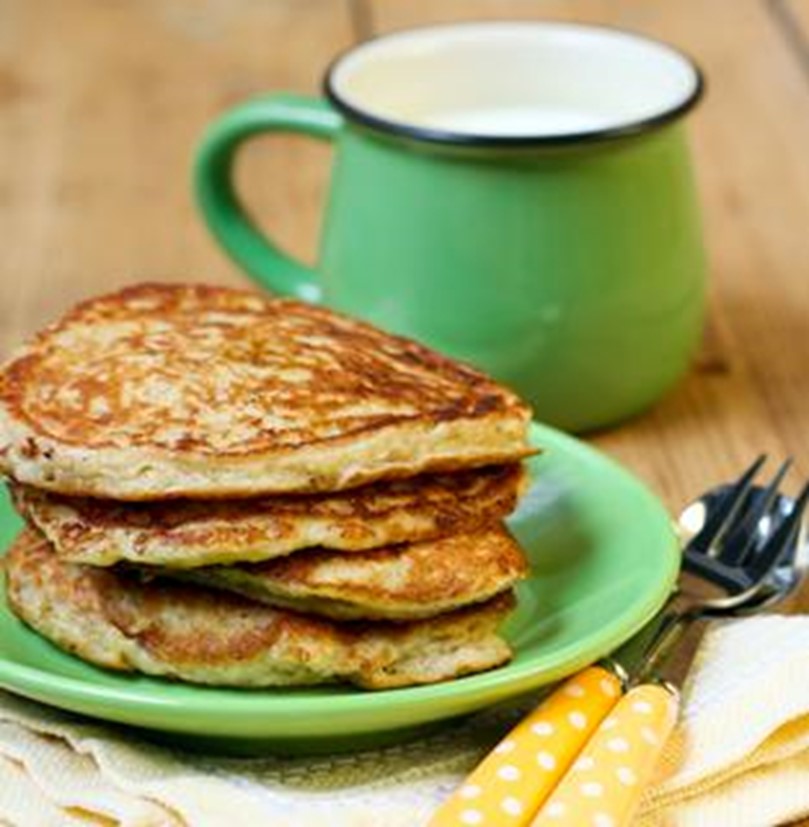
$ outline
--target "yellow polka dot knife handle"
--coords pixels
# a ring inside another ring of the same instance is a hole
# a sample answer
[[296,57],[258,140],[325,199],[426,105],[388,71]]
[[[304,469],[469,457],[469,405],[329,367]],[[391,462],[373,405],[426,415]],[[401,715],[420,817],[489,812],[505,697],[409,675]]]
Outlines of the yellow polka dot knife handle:
[[478,766],[458,789],[433,815],[428,827],[467,827],[473,825],[520,827],[529,823],[573,763],[582,748],[614,706],[621,693],[621,683],[613,673],[599,666],[592,666],[566,681],[513,729]]
[[569,771],[560,782],[531,823],[531,827],[621,827],[629,824],[664,744],[670,734],[676,719],[678,702],[675,692],[659,685],[646,684],[632,689],[618,702],[593,735]]

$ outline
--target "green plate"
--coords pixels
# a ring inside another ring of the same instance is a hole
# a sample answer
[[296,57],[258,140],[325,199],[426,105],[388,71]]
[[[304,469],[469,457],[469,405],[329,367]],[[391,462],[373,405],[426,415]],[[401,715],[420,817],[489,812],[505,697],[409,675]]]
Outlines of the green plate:
[[[405,737],[414,728],[467,713],[545,685],[603,656],[640,628],[663,603],[677,574],[679,555],[671,524],[663,507],[636,479],[590,447],[547,427],[534,425],[532,439],[544,452],[529,462],[533,484],[509,524],[530,557],[534,573],[518,590],[518,606],[503,630],[517,653],[509,665],[481,674],[431,686],[372,692],[337,686],[288,690],[247,690],[208,688],[110,672],[92,667],[58,650],[23,625],[0,603],[0,685],[18,694],[71,711],[164,733],[175,740],[203,739],[206,748],[272,750],[297,753],[354,748]],[[21,523],[0,489],[0,549],[5,549]]]

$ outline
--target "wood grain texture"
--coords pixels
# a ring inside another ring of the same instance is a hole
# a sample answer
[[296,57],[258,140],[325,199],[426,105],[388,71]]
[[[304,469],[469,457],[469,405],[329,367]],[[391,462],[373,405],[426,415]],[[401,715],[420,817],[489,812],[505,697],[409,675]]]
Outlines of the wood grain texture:
[[[5,244],[0,270],[0,351],[4,353],[18,340],[79,298],[143,278],[240,282],[243,278],[205,231],[193,204],[189,182],[192,149],[206,123],[224,109],[251,94],[281,87],[316,93],[322,65],[354,37],[347,4],[333,0],[216,1],[146,0],[130,2],[0,0],[0,226]],[[246,199],[283,245],[312,259],[330,154],[328,148],[311,141],[279,138],[254,141],[239,158],[239,177]]]
[[703,350],[689,376],[652,411],[618,428],[591,437],[593,441],[641,474],[674,510],[712,481],[732,476],[760,449],[779,457],[792,452],[799,459],[793,482],[809,473],[809,341],[805,332],[809,314],[809,236],[804,230],[809,219],[809,164],[805,147],[809,146],[809,85],[768,4],[757,0],[680,0],[676,3],[642,0],[513,0],[424,0],[420,2],[373,1],[373,27],[378,32],[429,22],[495,17],[573,19],[622,26],[668,40],[695,56],[707,75],[709,92],[690,125],[703,206],[707,247],[711,264],[711,307]]

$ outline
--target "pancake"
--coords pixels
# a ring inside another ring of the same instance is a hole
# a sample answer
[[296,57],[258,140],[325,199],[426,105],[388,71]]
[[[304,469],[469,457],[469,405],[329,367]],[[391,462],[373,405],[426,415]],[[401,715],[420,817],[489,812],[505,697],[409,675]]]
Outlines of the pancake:
[[518,464],[377,483],[343,492],[315,495],[285,495],[247,500],[169,501],[162,503],[126,503],[88,498],[64,497],[27,486],[13,486],[14,501],[21,512],[48,537],[64,560],[106,566],[120,561],[180,568],[266,560],[301,549],[317,546],[348,552],[476,530],[503,519],[515,506],[523,472]]
[[[470,604],[482,602],[510,588],[528,572],[527,562],[517,543],[503,526],[492,526],[485,530],[351,554],[330,551],[310,550],[255,565],[206,567],[178,572],[183,580],[236,592],[266,604],[339,619],[377,619],[400,620],[426,618]],[[169,570],[161,570],[164,576],[173,576]]]
[[33,529],[26,529],[11,547],[5,561],[8,605],[24,622],[63,649],[102,667],[174,678],[196,683],[248,687],[262,687],[347,681],[366,688],[377,689],[435,682],[495,667],[511,657],[509,647],[495,631],[513,604],[513,595],[501,595],[481,605],[459,610],[433,619],[398,625],[381,623],[341,624],[266,606],[236,595],[163,581],[143,582],[114,570],[77,565],[61,561],[45,538]]
[[526,439],[531,412],[516,396],[481,373],[419,345],[321,307],[219,286],[144,284],[85,302],[43,331],[0,370],[0,470],[17,480],[58,493],[135,501],[183,497],[222,498],[340,490],[379,480],[517,461],[534,452]]

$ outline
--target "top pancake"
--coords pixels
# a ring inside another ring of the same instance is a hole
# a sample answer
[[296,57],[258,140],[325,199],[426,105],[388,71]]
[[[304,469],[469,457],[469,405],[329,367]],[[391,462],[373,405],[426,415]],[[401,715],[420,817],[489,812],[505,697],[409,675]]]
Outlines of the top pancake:
[[39,335],[0,371],[0,469],[16,479],[52,491],[125,500],[146,500],[179,497],[243,497],[274,493],[342,490],[376,480],[514,461],[532,453],[526,437],[531,412],[516,396],[480,373],[419,345],[319,307],[220,286],[144,284],[84,303]]

